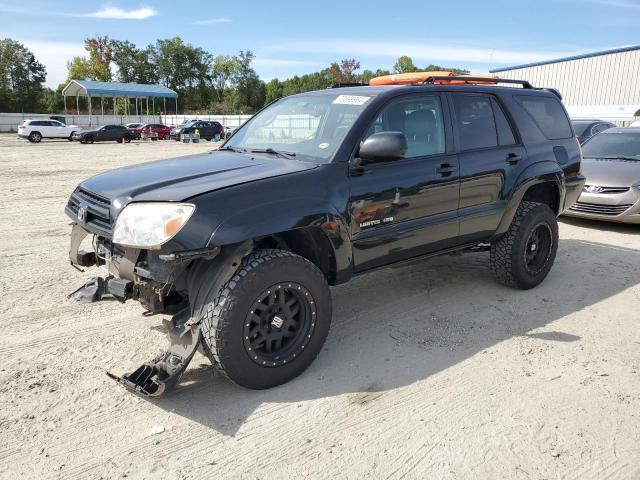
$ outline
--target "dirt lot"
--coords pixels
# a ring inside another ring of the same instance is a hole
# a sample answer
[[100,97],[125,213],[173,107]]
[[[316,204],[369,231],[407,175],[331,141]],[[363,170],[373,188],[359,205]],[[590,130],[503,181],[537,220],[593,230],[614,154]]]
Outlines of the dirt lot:
[[33,145],[10,136],[0,136],[0,308],[4,321],[0,343],[0,478],[19,478],[395,478],[640,479],[640,228],[561,220],[558,261],[545,283],[532,291],[515,291],[494,283],[485,254],[450,256],[379,271],[334,289],[334,322],[324,351],[308,371],[290,384],[262,392],[242,390],[213,374],[205,357],[196,357],[177,391],[157,402],[134,397],[107,378],[105,370],[123,374],[151,357],[166,345],[159,317],[141,317],[142,309],[136,303],[77,304],[65,297],[95,271],[82,273],[68,266],[67,254],[69,227],[63,209],[68,194],[84,177],[122,165],[209,150],[212,144],[184,145],[174,142],[82,145],[51,141]]

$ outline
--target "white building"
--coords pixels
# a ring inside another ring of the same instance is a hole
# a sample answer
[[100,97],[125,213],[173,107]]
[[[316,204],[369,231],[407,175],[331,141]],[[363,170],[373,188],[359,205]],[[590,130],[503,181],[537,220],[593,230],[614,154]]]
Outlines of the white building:
[[491,70],[490,71],[504,78],[528,80],[533,86],[559,89],[564,103],[572,118],[596,118],[612,121],[618,124],[625,125],[639,119],[640,115],[640,45],[627,47],[558,59]]

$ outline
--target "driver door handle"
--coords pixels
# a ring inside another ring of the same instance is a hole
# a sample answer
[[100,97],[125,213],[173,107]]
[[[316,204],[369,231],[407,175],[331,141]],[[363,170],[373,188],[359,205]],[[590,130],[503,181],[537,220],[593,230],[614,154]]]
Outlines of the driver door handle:
[[450,175],[457,170],[457,167],[447,163],[443,163],[445,164],[440,164],[436,169],[436,173],[441,176],[445,177]]

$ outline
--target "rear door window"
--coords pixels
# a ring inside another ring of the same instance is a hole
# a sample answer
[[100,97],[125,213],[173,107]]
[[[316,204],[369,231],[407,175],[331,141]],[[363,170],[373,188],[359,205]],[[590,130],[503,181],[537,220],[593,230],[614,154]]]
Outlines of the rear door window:
[[543,96],[523,95],[515,95],[514,97],[525,110],[533,120],[545,137],[550,140],[554,140],[570,138],[573,136],[572,129],[568,119],[560,103],[556,98]]
[[453,102],[456,120],[455,121],[459,135],[460,147],[462,151],[494,147],[498,146],[498,134],[490,97],[482,95],[453,94]]

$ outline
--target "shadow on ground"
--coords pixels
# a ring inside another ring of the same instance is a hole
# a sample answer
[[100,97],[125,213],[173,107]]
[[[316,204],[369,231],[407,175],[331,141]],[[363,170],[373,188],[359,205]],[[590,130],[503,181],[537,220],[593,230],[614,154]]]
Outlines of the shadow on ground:
[[574,217],[561,216],[560,222],[579,227],[598,230],[604,232],[611,232],[635,235],[640,235],[640,225],[636,224],[629,224],[603,221],[586,219]]
[[[535,341],[577,342],[581,338],[567,332],[554,331],[532,332],[572,313],[588,307],[617,294],[640,282],[640,270],[631,266],[640,264],[640,251],[577,240],[563,240],[552,272],[542,285],[530,291],[518,291],[496,284],[489,270],[488,255],[475,253],[456,257],[446,256],[379,271],[360,277],[345,285],[333,288],[334,306],[333,324],[325,348],[309,369],[296,379],[282,386],[264,391],[251,391],[231,384],[213,371],[204,359],[186,372],[176,391],[164,398],[151,402],[156,406],[193,420],[227,435],[233,435],[262,402],[289,403],[358,392],[381,392],[413,384],[460,362],[511,337],[527,336]],[[594,276],[595,271],[623,270],[616,275]]]

